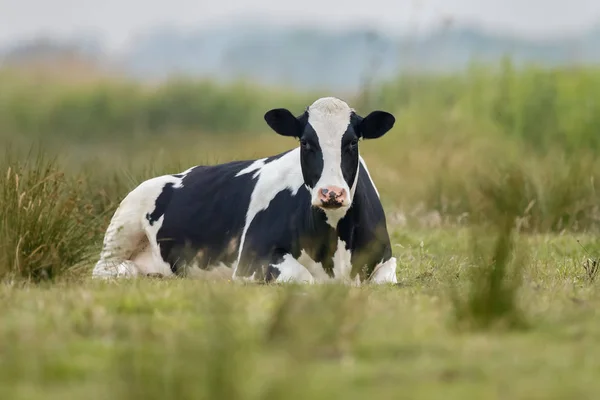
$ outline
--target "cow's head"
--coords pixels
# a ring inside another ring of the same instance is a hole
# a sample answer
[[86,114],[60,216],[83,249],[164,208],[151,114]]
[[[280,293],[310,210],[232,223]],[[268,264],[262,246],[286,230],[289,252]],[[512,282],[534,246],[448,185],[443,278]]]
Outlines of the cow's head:
[[360,139],[374,139],[382,136],[394,126],[395,119],[392,114],[382,111],[373,111],[364,118],[358,115],[343,101],[336,98],[328,97],[319,99],[309,106],[303,114],[297,117],[286,109],[274,109],[267,112],[264,117],[269,126],[280,135],[298,138],[300,142],[300,160],[304,182],[311,194],[313,206],[329,211],[335,209],[345,210],[351,206],[357,181],[359,161],[358,143]]

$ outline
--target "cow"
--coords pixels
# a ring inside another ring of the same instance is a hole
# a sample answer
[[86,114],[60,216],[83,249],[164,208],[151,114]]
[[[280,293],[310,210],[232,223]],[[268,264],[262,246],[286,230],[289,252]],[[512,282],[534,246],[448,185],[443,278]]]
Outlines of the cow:
[[107,229],[99,259],[92,272],[93,277],[131,277],[140,275],[179,276],[193,276],[194,271],[209,271],[220,266],[231,271],[230,279],[266,283],[290,282],[303,283],[341,282],[356,285],[364,283],[396,283],[396,259],[393,255],[384,212],[378,192],[358,148],[360,140],[380,138],[394,126],[395,118],[391,113],[377,110],[362,118],[344,101],[333,96],[318,99],[299,116],[282,107],[265,112],[264,118],[269,127],[279,135],[295,138],[300,145],[280,154],[260,159],[228,162],[216,165],[199,165],[177,174],[160,176],[144,181],[124,198],[115,212]]

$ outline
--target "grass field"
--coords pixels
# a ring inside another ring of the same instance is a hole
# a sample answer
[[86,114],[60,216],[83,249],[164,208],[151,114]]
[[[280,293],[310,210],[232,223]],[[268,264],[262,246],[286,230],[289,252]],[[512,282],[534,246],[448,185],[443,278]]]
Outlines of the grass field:
[[597,320],[600,297],[593,282],[582,266],[581,248],[576,239],[592,249],[596,242],[589,237],[531,236],[518,238],[519,250],[526,258],[522,286],[516,295],[516,308],[522,313],[520,326],[510,329],[500,314],[497,327],[484,329],[467,328],[468,317],[457,315],[452,293],[468,300],[471,288],[470,270],[477,264],[471,251],[472,235],[467,229],[411,230],[393,229],[394,251],[400,262],[398,287],[350,288],[338,286],[286,287],[248,286],[226,282],[145,279],[131,282],[100,283],[81,278],[47,285],[5,284],[0,289],[0,397],[8,399],[62,399],[66,398],[113,399],[204,398],[208,399],[343,398],[484,398],[539,399],[595,398],[599,389],[597,377],[600,367],[600,325]]
[[380,191],[399,265],[397,286],[351,288],[336,286],[268,286],[178,279],[95,282],[89,279],[109,219],[123,196],[147,177],[183,171],[193,165],[265,157],[297,145],[269,131],[261,117],[271,107],[286,106],[299,113],[316,95],[271,91],[242,84],[226,88],[207,83],[173,82],[152,89],[126,81],[63,82],[19,77],[0,71],[0,144],[4,150],[0,155],[0,399],[153,399],[175,398],[238,399],[377,398],[578,399],[598,397],[600,365],[600,299],[596,280],[600,243],[599,142],[600,69],[548,70],[533,68],[517,71],[508,63],[496,71],[475,68],[457,76],[399,79],[354,100],[360,110],[382,108],[397,115],[397,125],[385,137],[361,144],[361,152]]

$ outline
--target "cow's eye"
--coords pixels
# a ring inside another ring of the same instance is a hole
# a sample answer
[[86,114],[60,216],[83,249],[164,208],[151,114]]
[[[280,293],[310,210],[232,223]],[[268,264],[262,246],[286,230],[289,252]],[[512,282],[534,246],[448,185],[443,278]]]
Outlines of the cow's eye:
[[301,140],[300,143],[302,148],[307,150],[311,148],[310,147],[309,143],[305,140]]
[[358,139],[355,139],[351,141],[348,146],[351,149],[356,149],[358,145]]

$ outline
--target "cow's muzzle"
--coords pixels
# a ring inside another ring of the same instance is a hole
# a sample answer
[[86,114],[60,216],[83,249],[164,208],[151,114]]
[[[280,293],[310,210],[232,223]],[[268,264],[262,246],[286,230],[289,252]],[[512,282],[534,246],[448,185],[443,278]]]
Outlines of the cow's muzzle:
[[328,186],[323,188],[318,189],[318,206],[324,209],[337,209],[347,205],[348,200],[348,196],[346,190],[342,188],[334,186]]

